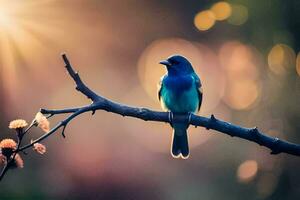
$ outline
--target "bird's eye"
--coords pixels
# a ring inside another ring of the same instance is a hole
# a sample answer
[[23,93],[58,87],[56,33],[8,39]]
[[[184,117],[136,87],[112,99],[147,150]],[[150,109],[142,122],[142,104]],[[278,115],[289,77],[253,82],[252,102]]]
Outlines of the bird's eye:
[[173,65],[175,65],[179,63],[179,62],[173,59],[170,59],[169,62]]

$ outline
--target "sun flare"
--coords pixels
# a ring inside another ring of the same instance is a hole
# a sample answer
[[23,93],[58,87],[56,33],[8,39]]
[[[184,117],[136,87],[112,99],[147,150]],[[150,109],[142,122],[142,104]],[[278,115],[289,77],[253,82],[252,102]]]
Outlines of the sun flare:
[[12,23],[11,17],[9,15],[6,10],[1,7],[0,8],[0,23],[1,31],[8,29]]
[[[18,86],[21,72],[33,66],[32,61],[34,59],[32,55],[38,56],[49,51],[49,46],[45,45],[48,43],[53,44],[53,41],[49,42],[49,38],[42,36],[45,35],[50,35],[55,37],[57,32],[57,27],[53,26],[52,20],[55,20],[51,13],[56,12],[53,6],[53,0],[42,0],[38,1],[32,0],[23,1],[17,0],[0,0],[0,80],[4,90],[7,91],[12,91]],[[60,17],[57,14],[55,18]]]

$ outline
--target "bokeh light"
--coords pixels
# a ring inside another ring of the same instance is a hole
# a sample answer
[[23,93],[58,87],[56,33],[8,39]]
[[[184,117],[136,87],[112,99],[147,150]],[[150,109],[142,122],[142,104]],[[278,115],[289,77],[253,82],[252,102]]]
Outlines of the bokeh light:
[[252,105],[258,97],[259,91],[259,89],[255,81],[249,80],[242,80],[236,83],[229,82],[228,85],[228,89],[226,89],[226,94],[224,98],[224,100],[231,108],[239,110],[245,109]]
[[296,57],[294,50],[288,46],[284,44],[277,44],[271,49],[268,55],[268,61],[269,69],[274,73],[280,75],[280,74],[284,74],[295,65]]
[[219,52],[219,57],[221,64],[221,66],[225,69],[229,76],[237,76],[232,78],[242,78],[253,79],[251,80],[258,78],[258,71],[256,65],[256,59],[260,56],[256,54],[252,47],[248,46],[237,41],[229,41],[222,45]]
[[231,24],[236,25],[241,25],[245,23],[248,19],[249,15],[248,17],[248,11],[247,7],[246,7],[242,5],[238,5],[234,4],[235,5],[231,5],[232,9],[232,11],[231,16],[228,18],[228,22]]
[[268,173],[264,173],[261,177],[259,177],[257,184],[257,191],[260,198],[266,198],[270,196],[275,190],[278,183],[278,178],[275,173],[274,173],[266,172]]
[[204,10],[206,11],[202,11],[197,14],[196,15],[194,18],[194,23],[197,29],[201,31],[205,31],[208,30],[214,26],[216,20],[216,16],[215,15],[212,11],[208,10]]
[[11,17],[5,8],[6,7],[0,7],[0,26],[2,31],[8,29],[9,29],[9,28],[12,24],[13,23]]
[[[48,68],[34,67],[39,61],[43,60],[39,55],[50,55],[58,41],[50,40],[52,38],[63,35],[61,30],[59,32],[57,27],[62,21],[53,23],[60,14],[61,9],[55,8],[51,5],[53,1],[36,1],[32,0],[24,1],[20,1],[14,0],[10,1],[0,0],[0,66],[3,73],[0,72],[0,78],[4,93],[11,102],[19,102],[18,91],[25,91],[21,89],[26,87],[26,81],[24,82],[22,75],[24,71],[31,71],[31,79],[40,79],[43,84],[49,82],[42,78],[40,74],[45,74],[51,70]],[[55,11],[56,14],[50,19],[46,19],[42,13],[50,13]],[[35,9],[39,6],[42,6],[42,9]],[[18,109],[18,106],[17,106],[12,109]]]
[[214,13],[216,20],[217,20],[221,21],[226,19],[231,15],[232,11],[231,6],[228,2],[222,1],[220,2],[218,2],[213,5],[210,10]]
[[219,57],[221,65],[225,71],[227,79],[226,91],[223,97],[223,101],[229,106],[234,109],[239,110],[247,109],[251,108],[258,99],[260,92],[260,85],[259,76],[257,68],[258,61],[256,60],[259,56],[255,50],[251,47],[236,41],[230,41],[222,45],[219,52]]
[[300,53],[297,54],[296,63],[296,70],[299,76],[300,76]]
[[204,95],[202,104],[201,109],[201,114],[210,114],[219,105],[221,100],[224,95],[225,90],[226,86],[226,77],[224,77],[224,71],[222,67],[220,67],[220,63],[218,61],[218,57],[214,51],[210,48],[203,44],[198,43],[194,43],[198,48],[199,51],[202,56],[201,62],[197,65],[194,65],[194,67],[201,78],[203,91]]
[[254,160],[247,160],[240,164],[240,165],[237,170],[237,177],[240,182],[248,182],[254,179],[258,171],[258,163]]

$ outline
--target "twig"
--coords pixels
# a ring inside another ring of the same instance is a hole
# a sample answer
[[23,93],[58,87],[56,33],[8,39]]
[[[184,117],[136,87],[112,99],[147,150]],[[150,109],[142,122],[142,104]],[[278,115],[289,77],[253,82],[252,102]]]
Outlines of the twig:
[[64,54],[62,54],[62,57],[65,63],[65,66],[67,70],[68,71],[70,76],[72,77],[76,84],[76,90],[80,91],[82,93],[93,101],[98,97],[98,95],[88,88],[82,81],[78,73],[79,72],[74,71],[74,70],[71,65],[66,55]]

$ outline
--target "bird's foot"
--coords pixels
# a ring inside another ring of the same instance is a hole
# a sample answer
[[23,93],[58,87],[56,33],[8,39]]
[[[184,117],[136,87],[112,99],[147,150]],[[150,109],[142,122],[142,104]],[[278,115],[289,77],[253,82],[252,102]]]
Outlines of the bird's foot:
[[174,116],[172,112],[170,110],[168,114],[169,122],[171,124],[172,124]]
[[174,116],[173,112],[169,111],[168,115],[170,126],[171,124],[171,128],[172,126],[173,128]]
[[191,112],[189,112],[188,115],[188,124],[192,123],[191,122],[191,118],[193,113]]

